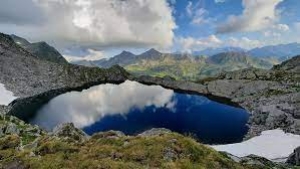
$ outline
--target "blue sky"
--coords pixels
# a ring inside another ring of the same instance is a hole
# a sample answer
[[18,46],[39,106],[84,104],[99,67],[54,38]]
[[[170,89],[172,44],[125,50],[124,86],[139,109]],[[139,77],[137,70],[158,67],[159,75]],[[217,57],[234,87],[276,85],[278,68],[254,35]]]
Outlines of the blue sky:
[[140,53],[150,48],[154,48],[168,52],[174,51],[191,52],[211,48],[233,46],[249,49],[269,45],[274,45],[283,43],[300,42],[300,0],[294,0],[76,0],[72,1],[58,0],[1,0],[0,5],[0,32],[19,35],[33,41],[45,41],[56,47],[59,51],[68,57],[80,59],[84,57],[91,60],[112,56],[124,50]]
[[[262,11],[254,4],[252,8],[249,7],[252,13],[261,13],[264,9],[266,12],[262,14],[272,18],[272,13],[269,6],[274,6],[275,15],[272,19],[272,22],[268,23],[266,27],[256,29],[255,23],[252,30],[248,30],[238,29],[234,31],[218,32],[218,26],[228,21],[231,16],[243,18],[245,9],[246,7],[242,0],[201,0],[181,1],[177,0],[175,4],[172,5],[175,11],[173,15],[176,21],[178,28],[174,31],[176,37],[188,38],[189,37],[197,40],[205,38],[213,35],[223,42],[225,42],[219,45],[214,44],[208,45],[211,47],[217,46],[236,45],[245,48],[250,48],[268,45],[273,45],[282,43],[299,42],[300,39],[294,36],[299,36],[299,31],[300,13],[298,12],[300,8],[300,1],[296,0],[285,0],[281,1],[265,0],[265,2],[269,1],[271,3],[263,4],[259,4],[260,0],[252,0],[253,3],[258,2],[257,6],[260,6]],[[251,25],[251,16],[245,17],[243,23]],[[230,39],[236,39],[241,44],[229,43]],[[195,45],[195,50],[203,48],[200,45]],[[176,45],[175,43],[175,48],[182,48],[182,44]],[[201,21],[198,23],[194,23],[195,18]],[[197,15],[197,11],[201,11],[201,15]],[[189,4],[192,4],[192,8],[189,8]],[[190,10],[192,14],[188,14]],[[257,21],[258,25],[261,21]],[[242,39],[245,39],[244,43]]]

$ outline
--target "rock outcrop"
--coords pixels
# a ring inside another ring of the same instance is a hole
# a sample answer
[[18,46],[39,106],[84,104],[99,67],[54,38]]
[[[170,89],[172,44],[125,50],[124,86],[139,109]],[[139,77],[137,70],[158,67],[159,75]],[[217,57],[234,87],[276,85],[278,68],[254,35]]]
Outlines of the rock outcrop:
[[3,83],[8,90],[13,92],[16,97],[28,97],[55,89],[68,88],[76,88],[84,86],[88,87],[97,84],[109,82],[122,82],[127,78],[128,74],[123,68],[116,66],[110,69],[90,68],[68,64],[61,64],[41,59],[27,51],[15,43],[11,36],[3,34],[0,34],[0,82]]
[[45,42],[41,42],[31,43],[25,39],[17,36],[15,35],[11,35],[11,36],[15,43],[19,45],[26,50],[40,59],[45,60],[52,62],[63,64],[67,64],[68,63],[66,59],[53,47],[49,45]]
[[293,153],[289,156],[287,161],[285,162],[288,164],[295,165],[299,166],[300,164],[300,147],[299,147],[295,149]]
[[[262,131],[280,128],[287,132],[298,134],[300,134],[300,72],[288,71],[284,69],[280,70],[278,65],[276,69],[272,70],[248,69],[228,73],[224,73],[216,77],[205,79],[196,83],[194,82],[175,81],[169,78],[165,79],[144,76],[133,79],[139,82],[146,84],[153,85],[157,84],[167,88],[173,89],[179,91],[190,92],[207,96],[211,99],[221,102],[241,107],[247,110],[251,115],[249,122],[250,129],[246,139],[259,135]],[[291,62],[295,65],[300,64],[295,62],[300,56],[292,59]],[[285,62],[284,64],[289,64]]]
[[53,132],[50,134],[54,136],[63,138],[68,139],[75,141],[82,142],[86,141],[88,139],[88,135],[81,130],[76,128],[75,127],[73,123],[69,123],[65,124],[62,124],[54,128]]

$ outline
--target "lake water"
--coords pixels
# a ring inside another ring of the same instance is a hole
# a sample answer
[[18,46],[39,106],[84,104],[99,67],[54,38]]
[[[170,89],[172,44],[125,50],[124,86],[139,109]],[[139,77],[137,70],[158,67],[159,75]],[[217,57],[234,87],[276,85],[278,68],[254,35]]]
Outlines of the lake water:
[[218,103],[210,100],[203,96],[179,93],[173,91],[159,86],[149,86],[130,81],[127,81],[119,85],[109,84],[96,86],[81,92],[72,92],[61,95],[53,99],[39,110],[37,114],[31,121],[32,124],[36,124],[48,130],[52,130],[58,124],[69,122],[73,122],[75,126],[80,128],[90,135],[96,132],[111,130],[117,130],[129,135],[134,135],[152,128],[166,128],[179,133],[192,135],[204,143],[213,144],[220,144],[241,142],[248,129],[246,125],[249,115],[245,110]]

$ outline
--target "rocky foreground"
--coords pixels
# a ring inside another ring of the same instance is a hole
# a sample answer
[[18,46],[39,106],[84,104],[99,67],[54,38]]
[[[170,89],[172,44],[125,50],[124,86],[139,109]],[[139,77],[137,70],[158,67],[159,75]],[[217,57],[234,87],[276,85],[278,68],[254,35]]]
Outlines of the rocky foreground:
[[172,169],[181,168],[214,169],[218,168],[227,169],[263,169],[267,168],[278,169],[283,169],[292,168],[291,166],[282,164],[277,164],[260,157],[250,156],[243,158],[239,158],[223,153],[219,153],[208,147],[197,142],[193,139],[189,137],[177,134],[165,129],[153,129],[140,134],[136,136],[127,136],[120,132],[112,131],[94,134],[93,136],[88,136],[82,131],[74,127],[73,124],[66,124],[56,127],[53,132],[48,133],[40,129],[36,126],[32,126],[12,116],[0,115],[0,168],[18,169],[37,168],[35,169],[62,168],[80,168],[84,169],[89,168],[104,168],[102,169],[115,168],[125,169],[134,168],[168,168]]
[[[100,133],[88,138],[83,132],[70,126],[59,128],[52,133],[46,133],[37,127],[29,125],[19,120],[13,116],[26,120],[41,106],[53,98],[68,91],[85,89],[95,85],[106,83],[121,83],[128,79],[151,85],[159,85],[172,89],[184,92],[191,92],[204,95],[214,100],[245,108],[252,114],[249,123],[250,130],[248,134],[248,138],[258,135],[263,131],[279,128],[291,133],[300,134],[300,74],[299,70],[300,62],[300,55],[270,70],[249,69],[223,74],[217,77],[205,79],[198,82],[186,82],[176,81],[172,78],[134,77],[130,75],[120,67],[116,66],[109,69],[89,68],[67,64],[61,64],[41,59],[15,43],[9,35],[0,34],[0,83],[4,84],[6,88],[20,98],[7,106],[0,106],[1,117],[0,124],[0,168],[105,168],[260,168],[292,168],[273,163],[265,159],[253,156],[241,159],[215,151],[201,144],[196,143],[193,139],[169,132],[164,132],[160,134],[143,134],[139,136],[126,136],[117,132]],[[288,161],[293,164],[298,164],[298,154],[297,151]]]

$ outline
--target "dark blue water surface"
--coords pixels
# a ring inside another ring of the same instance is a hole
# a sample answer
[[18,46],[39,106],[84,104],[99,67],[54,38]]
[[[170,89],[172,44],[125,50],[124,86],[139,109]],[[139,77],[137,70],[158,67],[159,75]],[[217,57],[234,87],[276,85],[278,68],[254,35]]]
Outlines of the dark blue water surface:
[[[33,122],[43,127],[53,126],[63,122],[70,122],[62,119],[69,119],[83,129],[87,133],[92,135],[93,133],[110,130],[117,130],[129,135],[134,135],[152,128],[166,128],[176,132],[195,136],[200,142],[211,144],[220,144],[241,142],[248,129],[246,125],[249,115],[245,110],[212,101],[202,96],[196,95],[177,93],[169,90],[164,93],[166,89],[160,87],[152,88],[137,83],[130,82],[126,82],[128,86],[124,86],[120,91],[116,85],[111,88],[101,88],[101,93],[99,88],[94,90],[87,95],[76,93],[78,95],[68,96],[70,103],[62,103],[66,105],[69,104],[74,106],[61,106],[64,109],[56,109],[61,105],[61,100],[51,102],[39,112],[42,116],[36,118]],[[96,98],[93,101],[85,101],[89,98]],[[123,111],[123,109],[129,111],[125,112],[113,112],[116,111]],[[146,92],[148,87],[151,92]],[[136,97],[141,97],[141,99],[136,100]],[[126,100],[122,103],[122,97]],[[99,106],[97,100],[102,103]],[[51,116],[58,116],[56,119]],[[111,97],[117,93],[119,95]],[[91,104],[86,108],[86,104]],[[61,98],[63,101],[67,98]],[[97,98],[100,94],[101,98]],[[61,113],[53,113],[59,111]],[[76,100],[76,97],[81,98]],[[83,109],[77,112],[78,109]],[[63,113],[70,111],[70,113]]]
[[211,101],[204,97],[195,95],[183,94],[176,93],[172,99],[177,102],[172,110],[164,107],[162,108],[156,108],[153,106],[148,106],[141,110],[133,107],[127,115],[109,115],[89,126],[83,129],[86,133],[91,134],[101,131],[114,130],[118,130],[130,135],[134,135],[152,128],[165,128],[184,134],[193,135],[201,141],[201,142],[214,144],[219,143],[228,143],[241,142],[248,129],[246,125],[249,115],[245,110]]

